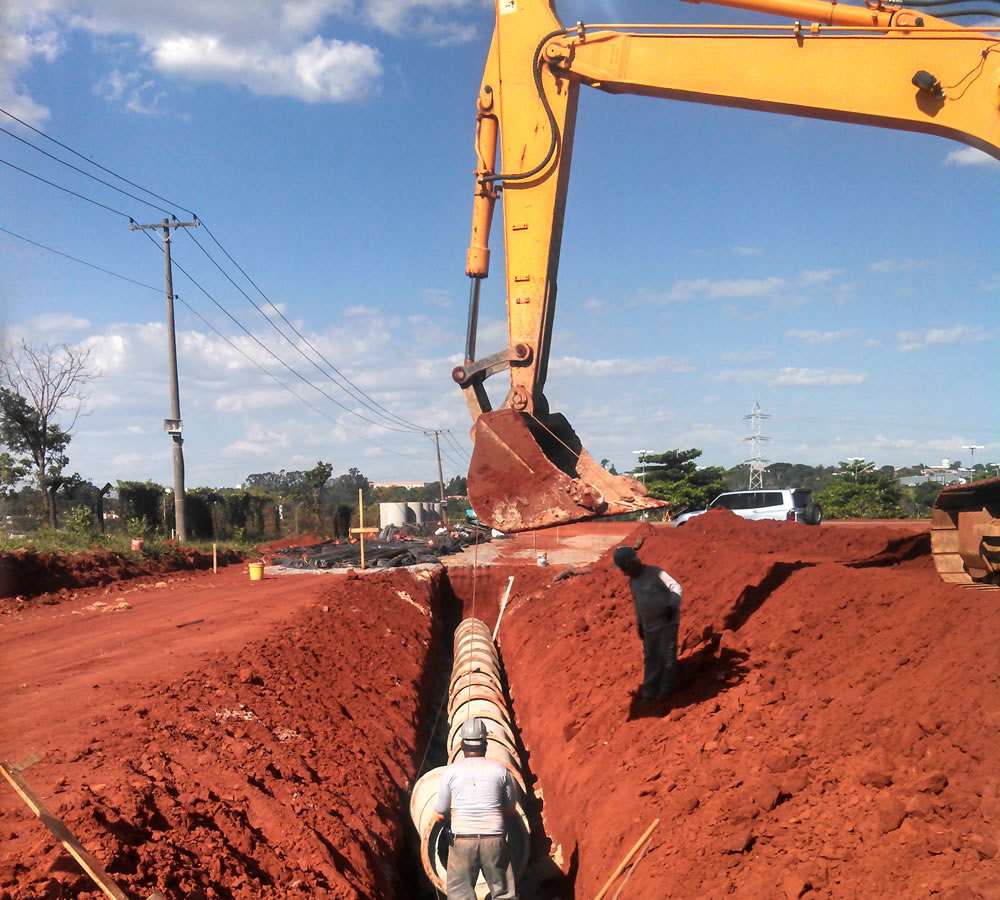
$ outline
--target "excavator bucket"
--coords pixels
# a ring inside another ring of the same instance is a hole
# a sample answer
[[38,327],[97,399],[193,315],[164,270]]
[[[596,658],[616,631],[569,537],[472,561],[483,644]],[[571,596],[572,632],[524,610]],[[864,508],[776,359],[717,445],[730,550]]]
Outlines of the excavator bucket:
[[565,418],[558,414],[550,414],[543,423],[533,416],[508,408],[480,414],[474,430],[474,449],[468,476],[469,499],[480,520],[505,533],[513,533],[596,518],[668,506],[666,502],[650,498],[644,486],[633,478],[611,475],[590,456]]
[[1000,588],[1000,478],[943,488],[938,494],[932,514],[931,547],[938,573],[944,582],[983,587]]

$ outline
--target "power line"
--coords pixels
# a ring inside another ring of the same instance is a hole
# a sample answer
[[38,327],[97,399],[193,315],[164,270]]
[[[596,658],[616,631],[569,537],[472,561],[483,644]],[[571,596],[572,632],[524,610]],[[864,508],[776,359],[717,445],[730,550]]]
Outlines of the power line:
[[152,191],[141,186],[108,168],[96,162],[79,152],[19,118],[5,109],[0,108],[0,112],[42,137],[61,147],[79,158],[131,186],[170,205],[189,212],[194,218],[198,218],[188,207],[174,202]]
[[459,452],[463,458],[467,460],[471,459],[470,452],[460,445],[450,430],[443,432],[453,445]]
[[[369,443],[387,452],[407,458],[416,458],[418,454],[399,452],[371,441],[363,436],[358,434],[300,395],[269,371],[221,332],[195,308],[181,297],[177,296],[178,300],[207,327],[227,344],[299,401],[353,436]],[[28,238],[1,226],[0,231],[43,250],[160,294],[162,289],[133,279]],[[178,265],[197,287],[214,301],[189,274]],[[155,239],[149,238],[156,246]]]
[[127,214],[86,196],[48,180],[42,177],[5,160],[0,158],[0,162],[26,175],[101,208],[121,216],[127,219],[131,222],[135,222],[133,218]]
[[[394,424],[388,425],[368,418],[342,404],[307,380],[306,382],[346,411],[375,426],[399,432],[418,432],[426,429],[390,411],[353,382],[316,348],[284,315],[226,249],[207,226],[199,220],[217,246],[296,335],[303,342],[351,388],[346,387],[325,371],[288,337],[230,276],[194,237],[195,242],[206,256],[288,343],[322,374],[352,398],[380,418]],[[0,112],[37,134],[84,161],[144,193],[182,209],[186,208],[128,179],[107,167],[95,162],[61,141],[51,137],[3,108]],[[0,127],[3,132],[49,158],[126,196],[169,215],[173,213],[116,186],[58,157],[4,128]],[[26,175],[99,207],[128,219],[133,225],[136,220],[130,215],[56,183],[4,160],[0,159],[5,164]],[[204,291],[188,272],[179,265],[179,269]],[[250,332],[224,310],[250,337]],[[271,355],[286,366],[275,354]],[[192,216],[198,221],[197,215],[191,211]]]
[[48,152],[27,140],[0,126],[0,131],[21,142],[47,157],[109,188],[128,197],[153,208],[168,215],[174,215],[171,210],[164,209],[114,185]]
[[[244,276],[275,312],[301,340],[343,380],[347,382],[355,391],[388,416],[399,423],[407,426],[414,431],[423,431],[427,429],[410,422],[395,414],[380,404],[363,390],[355,384],[348,378],[307,339],[287,318],[277,307],[256,283],[223,246],[208,227],[202,223],[206,231],[219,248]],[[355,397],[372,411],[377,412],[375,408],[357,397]],[[247,298],[252,304],[253,302],[248,296]],[[349,393],[346,388],[341,388]],[[207,255],[207,251],[201,248]],[[259,311],[259,307],[253,304]],[[270,322],[270,318],[265,316]]]
[[[380,404],[348,378],[301,333],[273,303],[256,283],[231,255],[206,225],[201,222],[206,231],[219,248],[294,333],[345,382],[353,388],[353,392],[324,371],[277,328],[273,321],[222,268],[193,235],[191,237],[203,252],[222,273],[290,344],[322,374],[376,415],[402,425],[413,431],[425,431],[425,428],[402,418]],[[172,212],[120,188],[48,152],[29,141],[0,126],[0,131],[53,160],[122,194],[169,215],[174,215]],[[47,135],[5,110],[0,108],[1,112],[43,137],[51,141],[69,152],[124,182],[167,203],[172,202],[109,169],[94,162],[65,144]]]
[[[223,275],[245,298],[280,336],[322,375],[327,378],[339,388],[371,411],[375,414],[384,418],[389,418],[364,399],[368,396],[358,389],[360,397],[354,394],[334,379],[329,373],[325,371],[312,359],[279,328],[273,320],[221,266],[208,252],[197,239],[194,235],[189,233],[188,235],[203,253]],[[275,311],[304,342],[322,358],[322,354],[302,335],[274,305],[258,288],[258,290],[265,299]],[[389,430],[400,432],[414,432],[420,430],[416,426],[404,428],[395,427],[397,416],[388,420],[394,425],[386,425],[378,422],[374,423]],[[348,379],[327,361],[328,364],[346,380],[350,383]],[[243,270],[234,262],[242,273]],[[220,247],[225,254],[225,249]],[[249,279],[253,283],[249,276],[245,276]],[[365,419],[367,422],[372,420]]]
[[[387,427],[379,423],[365,418],[355,411],[351,410],[298,372],[271,350],[251,332],[201,285],[182,265],[175,260],[173,264],[178,269],[221,311],[266,353],[293,375],[307,385],[347,412],[356,416],[378,427]],[[414,455],[400,453],[383,446],[349,429],[341,423],[337,422],[339,426],[344,428],[352,435],[380,449],[406,457]],[[155,239],[146,234],[150,241],[156,246]]]
[[136,280],[105,268],[70,255],[16,233],[0,226],[0,231],[25,242],[62,257],[141,287],[160,293],[162,289]]

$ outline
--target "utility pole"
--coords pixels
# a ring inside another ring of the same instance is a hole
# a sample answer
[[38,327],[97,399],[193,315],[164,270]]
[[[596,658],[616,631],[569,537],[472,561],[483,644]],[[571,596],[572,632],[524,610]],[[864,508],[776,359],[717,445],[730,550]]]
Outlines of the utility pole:
[[430,435],[432,432],[434,436],[439,476],[440,495],[442,507],[442,521],[446,526],[448,522],[447,513],[447,503],[445,495],[445,488],[443,480],[443,474],[439,442],[439,438],[440,430],[436,430],[424,433]]
[[961,449],[966,449],[970,451],[970,462],[968,467],[970,471],[974,468],[974,455],[976,450],[980,449],[984,449],[984,445],[963,445]]
[[181,227],[198,227],[199,221],[181,222],[164,219],[162,225],[130,225],[130,230],[163,229],[167,314],[169,380],[171,400],[171,418],[164,420],[164,430],[171,435],[173,446],[173,462],[175,525],[177,540],[184,543],[187,539],[184,511],[184,472],[182,426],[180,409],[174,314],[174,296],[172,288],[171,243],[170,229]]
[[641,465],[641,469],[640,480],[644,485],[645,473],[646,456],[654,452],[652,449],[645,449],[643,450],[632,450],[632,453],[639,456],[639,460]]
[[763,414],[758,402],[755,402],[750,415],[742,416],[744,420],[748,419],[752,420],[752,426],[751,435],[743,440],[751,442],[751,458],[745,461],[749,464],[749,478],[748,489],[762,489],[762,475],[765,463],[770,461],[761,458],[761,442],[766,442],[770,438],[761,435],[761,419],[770,418],[769,414]]

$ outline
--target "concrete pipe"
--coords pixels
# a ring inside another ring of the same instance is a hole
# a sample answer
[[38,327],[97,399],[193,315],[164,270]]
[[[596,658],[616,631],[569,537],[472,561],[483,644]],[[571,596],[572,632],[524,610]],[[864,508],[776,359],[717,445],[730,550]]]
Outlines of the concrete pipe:
[[492,700],[477,698],[471,698],[466,702],[456,709],[451,720],[447,744],[449,749],[461,740],[459,734],[462,724],[470,718],[477,717],[483,719],[486,724],[487,731],[490,731],[490,722],[494,722],[499,729],[503,730],[509,735],[513,731],[511,723],[505,710]]
[[410,802],[410,814],[419,835],[421,862],[425,872],[436,889],[443,894],[447,894],[447,875],[446,871],[447,845],[443,839],[445,822],[436,820],[435,802],[440,782],[446,767],[438,767],[429,771],[418,780],[413,789]]
[[[513,737],[508,730],[497,723],[493,723],[494,727],[487,730],[487,750],[490,750],[493,744],[511,754],[512,758],[517,759],[517,754]],[[462,748],[460,736],[460,730],[457,730],[455,740],[447,747],[448,761],[452,762],[460,755]]]
[[454,668],[459,668],[458,661],[466,657],[472,656],[487,661],[492,668],[499,672],[500,668],[499,657],[491,643],[487,643],[481,636],[473,635],[467,635],[453,649],[455,663]]
[[424,520],[424,514],[423,503],[415,501],[411,501],[407,503],[410,513],[410,519],[417,524],[423,524]]
[[389,525],[398,526],[404,526],[407,522],[407,507],[405,503],[386,503],[384,502],[379,504],[380,516],[380,527],[384,528]]
[[[512,738],[499,730],[494,732],[488,732],[487,737],[487,756],[490,756],[489,750],[491,745],[496,745],[503,748],[512,758],[516,759],[518,755],[517,751],[512,742]],[[453,748],[449,748],[448,763],[453,762],[461,756],[462,749],[460,740]]]
[[[524,809],[527,792],[525,780],[520,770],[512,721],[503,692],[500,663],[490,630],[482,620],[466,619],[461,622],[455,633],[455,658],[448,692],[449,726],[447,745],[449,762],[454,762],[462,754],[460,728],[471,718],[482,719],[487,731],[486,756],[501,763],[510,773],[516,787],[516,815],[508,819],[507,836],[516,873],[520,877],[527,868],[530,850],[530,831]],[[446,893],[447,846],[443,840],[443,823],[437,822],[434,806],[444,769],[440,767],[425,774],[415,785],[411,796],[410,813],[420,835],[422,864],[428,877],[439,892]],[[489,893],[481,877],[476,890],[477,897],[483,898]]]
[[488,684],[494,686],[502,695],[503,691],[499,673],[484,667],[478,667],[470,662],[464,663],[461,667],[455,666],[449,688],[449,693],[453,693],[470,684]]
[[465,672],[478,669],[487,671],[499,678],[500,674],[500,664],[497,656],[488,652],[481,644],[477,647],[464,645],[455,653],[453,668],[453,674]]
[[473,684],[458,689],[449,699],[449,719],[456,718],[455,714],[463,705],[476,700],[491,700],[502,708],[504,704],[504,697],[502,692],[487,684]]
[[486,623],[481,620],[473,618],[466,618],[461,621],[455,630],[454,639],[455,646],[459,643],[461,639],[468,634],[473,633],[483,636],[490,647],[493,647],[492,631]]
[[466,668],[460,673],[454,675],[449,687],[449,695],[453,695],[458,691],[473,685],[487,684],[503,696],[503,688],[496,675],[488,671],[477,669],[470,670]]

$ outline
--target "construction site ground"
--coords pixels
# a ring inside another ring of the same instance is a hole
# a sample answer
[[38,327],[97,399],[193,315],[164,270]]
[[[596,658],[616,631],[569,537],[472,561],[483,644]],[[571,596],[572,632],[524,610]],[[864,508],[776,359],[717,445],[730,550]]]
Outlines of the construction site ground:
[[[599,522],[495,540],[431,566],[389,570],[278,574],[251,583],[245,561],[219,569],[145,574],[99,586],[3,600],[0,623],[0,757],[13,762],[41,754],[22,775],[130,897],[203,898],[433,898],[420,872],[408,811],[409,789],[420,773],[441,762],[432,733],[450,663],[451,630],[470,614],[494,624],[510,576],[515,577],[498,638],[530,780],[535,857],[527,897],[592,898],[651,822],[660,820],[620,896],[627,898],[1000,898],[1000,594],[942,584],[933,568],[927,522],[752,523],[719,509],[677,528]],[[668,569],[684,586],[679,688],[666,703],[637,703],[641,658],[627,582],[609,563],[612,547],[640,542],[642,559]],[[99,898],[99,890],[7,784],[0,781],[0,898]]]

